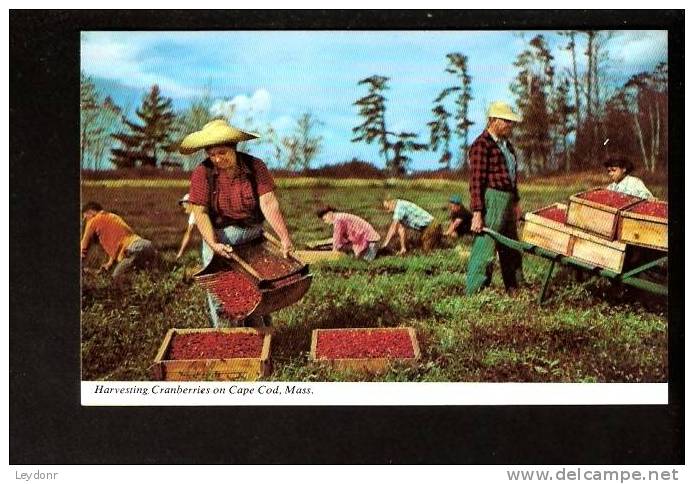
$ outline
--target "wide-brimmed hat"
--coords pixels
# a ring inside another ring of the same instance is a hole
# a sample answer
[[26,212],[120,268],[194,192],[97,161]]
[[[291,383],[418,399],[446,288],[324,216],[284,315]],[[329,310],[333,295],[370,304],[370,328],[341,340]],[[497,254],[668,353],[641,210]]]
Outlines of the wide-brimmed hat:
[[523,118],[514,112],[510,105],[504,102],[500,101],[495,101],[490,104],[487,114],[487,118],[497,118],[506,120],[514,122],[520,122]]
[[625,169],[628,174],[634,169],[634,165],[632,161],[626,158],[622,157],[611,157],[604,162],[603,166],[607,168],[612,167],[619,167]]
[[178,202],[179,205],[183,205],[181,204],[186,203],[189,201],[189,195],[187,192]]
[[219,119],[209,122],[199,131],[194,132],[186,136],[180,144],[179,151],[183,154],[191,154],[203,148],[219,145],[228,144],[232,144],[257,138],[260,137],[256,134],[245,132],[228,124],[226,120]]

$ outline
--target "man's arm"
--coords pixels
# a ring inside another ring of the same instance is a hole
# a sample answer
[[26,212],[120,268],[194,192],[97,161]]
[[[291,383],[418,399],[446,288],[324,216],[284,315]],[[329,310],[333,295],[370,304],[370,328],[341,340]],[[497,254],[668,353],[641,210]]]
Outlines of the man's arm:
[[460,225],[462,223],[462,219],[461,218],[457,218],[453,220],[452,220],[449,225],[447,229],[444,233],[445,236],[451,236],[455,235],[457,229]]
[[287,257],[290,251],[293,250],[293,244],[286,226],[284,218],[280,208],[279,202],[273,192],[268,192],[260,196],[260,207],[263,214],[274,231],[280,239],[284,256]]
[[383,248],[387,247],[389,244],[396,230],[399,223],[397,220],[393,220],[390,225],[385,238],[381,246]]
[[81,259],[86,258],[90,247],[91,241],[94,235],[94,229],[91,219],[85,223],[85,230],[80,244],[81,248]]
[[473,214],[471,225],[471,231],[475,233],[480,233],[484,227],[483,213],[484,207],[484,191],[486,187],[488,164],[487,148],[485,144],[481,142],[475,142],[471,147],[469,153],[471,210]]

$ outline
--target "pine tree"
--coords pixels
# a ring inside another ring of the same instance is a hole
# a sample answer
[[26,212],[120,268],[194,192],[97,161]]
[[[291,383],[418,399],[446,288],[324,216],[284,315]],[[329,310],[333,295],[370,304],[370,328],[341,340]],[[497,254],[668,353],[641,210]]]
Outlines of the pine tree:
[[[450,53],[446,56],[449,62],[445,71],[456,76],[456,85],[444,88],[435,100],[435,105],[432,111],[434,115],[434,120],[427,124],[430,128],[431,148],[436,151],[442,142],[444,146],[444,151],[439,161],[449,170],[452,157],[450,150],[451,134],[454,133],[460,138],[458,160],[457,165],[460,169],[464,166],[469,146],[469,129],[473,123],[468,117],[470,101],[473,99],[471,93],[471,78],[468,73],[468,57],[459,53]],[[452,93],[458,93],[454,102],[455,112],[454,116],[456,124],[453,133],[449,126],[449,119],[451,115],[446,109],[446,101]]]
[[460,84],[458,89],[459,93],[455,101],[456,110],[455,114],[456,124],[455,133],[460,137],[460,141],[458,159],[458,167],[462,168],[465,163],[469,146],[469,130],[473,123],[468,117],[470,101],[473,99],[471,93],[471,77],[468,72],[468,57],[459,53],[451,53],[447,55],[450,65],[446,68],[446,72],[450,73],[457,77]]
[[125,119],[125,124],[130,128],[130,133],[119,133],[112,136],[122,143],[123,147],[112,149],[112,162],[119,167],[130,167],[137,166],[138,162],[143,166],[157,166],[158,157],[160,150],[172,152],[175,148],[171,138],[175,116],[171,108],[172,100],[161,96],[159,87],[155,84],[143,99],[142,104],[136,111],[137,116],[144,124],[139,124]]
[[[443,144],[444,150],[438,162],[444,166],[446,170],[450,170],[450,161],[452,157],[450,146],[451,131],[449,125],[450,114],[442,104],[436,104],[432,110],[434,116],[434,120],[428,123],[430,130],[430,149],[434,151],[438,150],[440,145]],[[440,101],[440,97],[436,101]]]
[[99,103],[97,90],[95,85],[91,78],[81,72],[80,79],[80,160],[82,168],[87,168],[87,154],[90,150],[95,138],[100,135],[103,131],[95,124],[99,115]]
[[376,75],[363,79],[358,82],[359,86],[364,84],[368,86],[368,94],[355,102],[354,105],[359,107],[359,115],[364,118],[364,122],[352,129],[355,136],[351,142],[365,141],[368,145],[377,140],[380,146],[379,153],[384,156],[386,167],[394,173],[399,171],[398,167],[393,165],[389,156],[389,152],[390,144],[388,138],[389,133],[386,129],[385,118],[385,103],[386,99],[382,93],[388,89],[387,82],[389,78],[383,76]]
[[397,141],[392,144],[392,147],[394,155],[392,161],[392,173],[395,175],[404,175],[411,161],[411,157],[408,156],[408,153],[422,151],[426,150],[429,146],[426,144],[416,142],[417,135],[415,133],[405,132],[394,134],[397,138]]

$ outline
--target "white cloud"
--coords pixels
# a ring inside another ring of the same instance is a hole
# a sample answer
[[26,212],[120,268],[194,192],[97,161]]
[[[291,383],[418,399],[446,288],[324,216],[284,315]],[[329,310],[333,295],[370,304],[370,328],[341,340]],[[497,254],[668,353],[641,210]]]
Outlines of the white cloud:
[[255,91],[250,97],[246,95],[238,95],[231,99],[218,99],[213,102],[210,111],[213,116],[223,116],[231,122],[242,125],[249,119],[256,123],[264,121],[271,106],[271,95],[266,89],[262,88]]
[[81,69],[89,75],[114,80],[126,86],[146,90],[154,84],[158,84],[164,94],[173,97],[187,97],[201,94],[196,90],[185,86],[159,72],[155,73],[146,72],[143,68],[140,58],[141,53],[147,46],[147,42],[138,42],[133,39],[107,33],[90,33],[82,37],[80,57],[81,57]]

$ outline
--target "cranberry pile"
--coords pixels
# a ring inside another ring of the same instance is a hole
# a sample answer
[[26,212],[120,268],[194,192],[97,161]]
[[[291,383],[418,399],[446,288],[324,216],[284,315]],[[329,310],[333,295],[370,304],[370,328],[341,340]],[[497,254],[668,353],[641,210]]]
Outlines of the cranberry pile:
[[642,199],[637,197],[606,189],[600,189],[578,195],[580,198],[604,205],[619,209]]
[[316,357],[321,358],[335,359],[344,358],[379,358],[383,357],[402,358],[414,358],[414,351],[408,330],[356,329],[354,330],[327,330],[319,331],[316,349]]
[[214,359],[235,358],[245,358],[260,357],[262,351],[264,336],[260,334],[209,332],[195,333],[174,334],[169,348],[168,355],[168,360]]
[[666,219],[668,218],[668,203],[661,201],[644,201],[628,209],[628,212],[651,216]]
[[261,245],[253,245],[255,246],[237,247],[237,254],[247,263],[264,279],[275,279],[290,274],[298,269],[298,264],[290,259],[286,259],[280,255],[275,254]]
[[567,215],[567,210],[554,206],[542,210],[536,213],[538,216],[558,222],[564,224],[566,223]]
[[260,301],[261,295],[255,284],[247,277],[241,274],[234,272],[223,272],[217,274],[213,277],[206,278],[199,280],[200,284],[213,293],[220,302],[226,314],[232,319],[241,319],[247,316],[257,305]]

